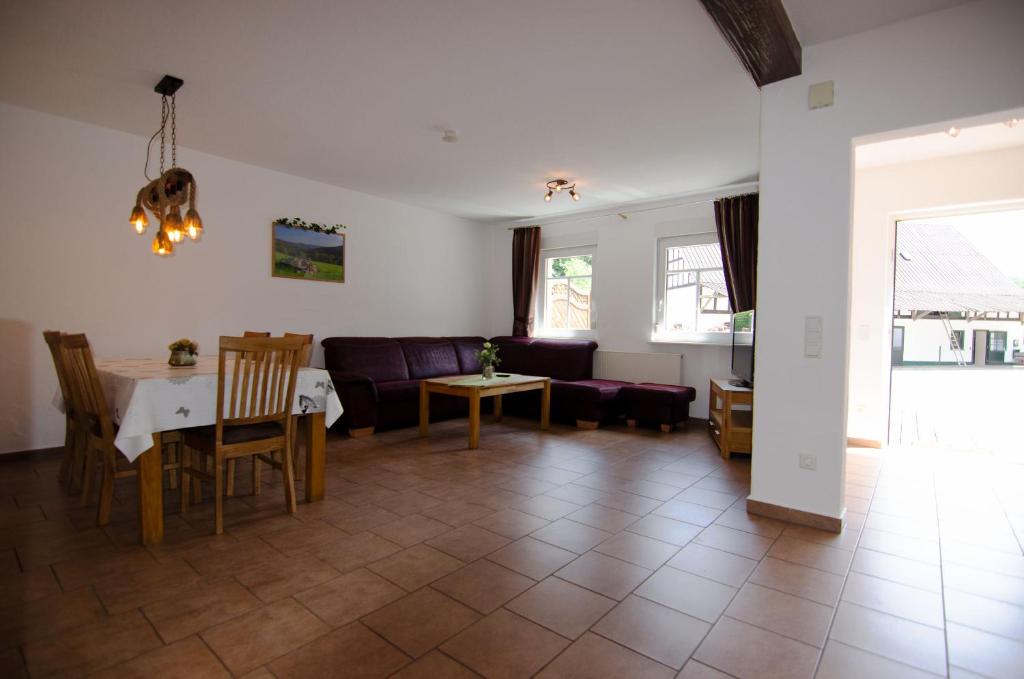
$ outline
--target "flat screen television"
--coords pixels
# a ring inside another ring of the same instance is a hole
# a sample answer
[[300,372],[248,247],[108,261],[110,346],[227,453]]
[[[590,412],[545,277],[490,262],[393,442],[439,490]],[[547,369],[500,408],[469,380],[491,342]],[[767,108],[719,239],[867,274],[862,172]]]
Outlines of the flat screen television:
[[754,310],[750,310],[733,314],[731,323],[732,333],[732,354],[731,371],[736,379],[730,382],[736,386],[752,387],[754,375]]

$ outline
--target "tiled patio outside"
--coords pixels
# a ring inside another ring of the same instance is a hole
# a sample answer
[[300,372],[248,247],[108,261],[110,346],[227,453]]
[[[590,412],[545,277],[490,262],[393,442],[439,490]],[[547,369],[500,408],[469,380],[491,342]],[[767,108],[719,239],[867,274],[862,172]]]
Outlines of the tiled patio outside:
[[[0,464],[0,607],[0,672],[1,676],[298,677],[328,676],[398,677],[836,677],[1021,676],[1024,665],[1024,465],[1012,455],[851,450],[847,466],[849,528],[839,536],[750,516],[743,510],[751,472],[749,458],[722,463],[702,427],[667,435],[618,429],[583,432],[561,426],[542,434],[533,422],[511,420],[484,425],[480,451],[465,451],[465,420],[435,425],[428,440],[409,429],[358,440],[330,437],[327,499],[285,516],[279,478],[268,473],[263,494],[228,500],[225,536],[213,537],[210,499],[182,518],[169,494],[166,544],[147,549],[137,546],[132,482],[120,484],[113,524],[102,530],[92,525],[93,513],[61,493],[55,478],[59,459],[52,455]],[[247,469],[239,469],[239,492],[248,490]]]

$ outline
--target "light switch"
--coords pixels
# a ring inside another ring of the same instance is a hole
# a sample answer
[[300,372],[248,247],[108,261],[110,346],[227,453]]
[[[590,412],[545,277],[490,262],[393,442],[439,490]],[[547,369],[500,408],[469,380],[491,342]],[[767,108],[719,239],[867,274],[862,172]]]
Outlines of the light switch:
[[808,96],[808,106],[810,110],[833,106],[834,102],[834,81],[830,80],[823,82],[814,84],[809,87]]
[[805,321],[804,344],[805,357],[812,358],[821,358],[823,337],[822,324],[822,318],[818,316],[806,316]]

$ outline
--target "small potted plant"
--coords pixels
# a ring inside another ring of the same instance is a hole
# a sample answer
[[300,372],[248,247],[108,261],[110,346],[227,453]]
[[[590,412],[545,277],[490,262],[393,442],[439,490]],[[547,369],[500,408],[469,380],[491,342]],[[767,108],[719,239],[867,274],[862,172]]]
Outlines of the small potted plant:
[[482,377],[485,379],[490,379],[494,377],[495,368],[501,361],[497,355],[499,348],[491,343],[485,341],[482,346],[482,349],[475,352],[475,356],[482,368]]
[[169,349],[171,353],[168,361],[169,365],[177,367],[193,366],[196,365],[198,353],[198,344],[187,338],[182,338],[170,344]]

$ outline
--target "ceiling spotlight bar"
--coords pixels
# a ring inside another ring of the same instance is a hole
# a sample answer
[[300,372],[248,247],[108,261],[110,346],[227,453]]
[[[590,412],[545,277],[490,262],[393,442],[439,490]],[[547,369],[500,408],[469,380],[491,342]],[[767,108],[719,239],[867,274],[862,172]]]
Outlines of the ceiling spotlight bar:
[[548,181],[546,184],[548,190],[544,197],[545,202],[550,202],[555,193],[560,193],[566,189],[573,201],[579,201],[581,197],[579,193],[575,190],[576,184],[572,182],[571,186],[568,180],[559,178]]

